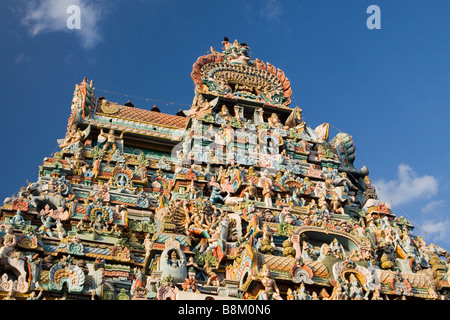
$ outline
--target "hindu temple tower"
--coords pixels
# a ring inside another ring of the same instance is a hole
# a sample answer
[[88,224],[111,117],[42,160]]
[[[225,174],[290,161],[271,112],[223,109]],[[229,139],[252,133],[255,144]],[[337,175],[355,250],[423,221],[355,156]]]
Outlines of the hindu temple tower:
[[66,137],[58,139],[59,151],[43,160],[36,180],[5,200],[1,209],[0,296],[10,299],[78,299],[125,300],[210,299],[317,300],[446,299],[449,291],[447,251],[414,235],[414,228],[404,217],[397,217],[388,204],[378,199],[375,188],[371,185],[368,168],[355,168],[355,146],[351,135],[343,132],[329,138],[329,123],[311,128],[302,116],[302,108],[291,105],[292,87],[286,74],[274,65],[250,56],[249,45],[224,38],[221,49],[199,57],[193,65],[191,76],[195,92],[191,108],[172,114],[138,108],[130,102],[122,105],[96,95],[93,82],[86,79],[76,85],[69,113]]

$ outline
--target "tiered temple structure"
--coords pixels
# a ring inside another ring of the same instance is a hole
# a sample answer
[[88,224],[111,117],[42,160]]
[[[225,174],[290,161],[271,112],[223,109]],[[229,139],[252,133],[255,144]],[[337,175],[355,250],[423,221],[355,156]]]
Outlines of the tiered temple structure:
[[365,168],[354,168],[355,147],[351,136],[343,132],[329,138],[329,124],[325,123],[313,129],[302,119],[302,108],[290,107],[292,90],[285,73],[271,64],[250,57],[248,45],[224,38],[223,51],[199,57],[193,66],[191,76],[195,86],[195,96],[191,108],[174,115],[161,113],[159,109],[137,109],[131,102],[121,105],[96,96],[92,81],[84,79],[75,89],[65,138],[58,140],[60,151],[43,160],[37,180],[5,200],[1,208],[0,299],[100,299],[104,300],[231,299],[343,300],[382,299],[446,299],[449,292],[447,251],[412,234],[413,227],[405,218],[395,216],[388,204],[378,199]]

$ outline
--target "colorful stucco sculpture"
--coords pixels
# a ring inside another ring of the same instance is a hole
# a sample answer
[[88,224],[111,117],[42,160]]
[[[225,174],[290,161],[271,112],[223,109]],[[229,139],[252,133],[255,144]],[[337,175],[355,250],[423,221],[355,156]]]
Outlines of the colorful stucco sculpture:
[[329,123],[311,128],[302,116],[302,108],[290,106],[292,94],[290,82],[284,72],[271,64],[251,57],[249,45],[224,38],[222,52],[211,49],[211,53],[200,57],[193,65],[191,76],[195,86],[195,94],[191,108],[176,115],[136,108],[132,103],[121,105],[96,96],[93,82],[86,79],[76,85],[65,137],[57,141],[61,150],[43,160],[37,179],[6,199],[1,207],[0,296],[6,299],[30,300],[81,299],[124,300],[213,299],[312,300],[447,299],[449,290],[447,251],[415,235],[409,221],[394,214],[389,204],[379,200],[370,180],[367,167],[355,168],[355,146],[351,135],[344,133],[329,138]]

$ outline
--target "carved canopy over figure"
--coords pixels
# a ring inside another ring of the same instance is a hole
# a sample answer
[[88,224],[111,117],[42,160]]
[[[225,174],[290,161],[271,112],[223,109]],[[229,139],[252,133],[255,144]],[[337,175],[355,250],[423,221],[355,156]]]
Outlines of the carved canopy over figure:
[[199,57],[193,67],[191,76],[196,86],[198,92],[208,93],[234,99],[243,99],[257,101],[277,106],[281,105],[286,106],[290,104],[292,92],[290,82],[283,71],[268,63],[266,64],[260,60],[252,60],[249,53],[250,49],[247,44],[235,40],[232,44],[226,37],[222,43],[224,46],[224,50],[221,54],[211,49],[212,54]]

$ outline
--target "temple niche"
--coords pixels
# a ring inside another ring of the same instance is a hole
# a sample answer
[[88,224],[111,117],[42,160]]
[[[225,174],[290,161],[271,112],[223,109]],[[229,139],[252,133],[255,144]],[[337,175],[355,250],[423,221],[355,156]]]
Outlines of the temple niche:
[[57,140],[61,150],[43,160],[36,180],[4,200],[1,210],[0,239],[0,296],[5,299],[30,300],[87,300],[211,300],[235,299],[264,300],[380,300],[447,299],[450,288],[448,280],[448,252],[414,234],[414,227],[406,218],[396,216],[389,204],[379,200],[366,167],[355,168],[356,151],[352,135],[344,133],[329,137],[330,124],[324,123],[311,127],[300,106],[291,106],[292,87],[284,71],[250,55],[250,45],[225,38],[221,49],[199,57],[193,64],[191,75],[194,85],[194,95],[191,107],[174,115],[164,113],[156,107],[151,110],[135,107],[130,101],[124,105],[96,96],[93,82],[85,78],[75,88],[65,137]]

